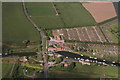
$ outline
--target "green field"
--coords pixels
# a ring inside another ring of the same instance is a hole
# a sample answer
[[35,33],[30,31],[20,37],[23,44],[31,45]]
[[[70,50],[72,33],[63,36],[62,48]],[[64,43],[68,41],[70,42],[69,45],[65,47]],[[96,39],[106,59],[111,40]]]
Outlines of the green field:
[[2,77],[6,78],[10,77],[10,73],[13,66],[13,64],[11,63],[2,63]]
[[109,31],[109,33],[112,37],[114,41],[114,42],[118,43],[119,34],[118,23],[114,24],[113,24],[110,26],[105,28]]
[[57,67],[54,67],[50,69],[51,71],[50,75],[52,76],[50,77],[63,78],[101,78],[99,77],[104,78],[118,78],[118,67],[104,66],[98,66],[90,65],[92,66],[84,65],[79,64],[81,63],[76,63],[76,66],[73,70],[69,71],[64,70],[64,68],[59,68],[59,64]]
[[26,3],[26,5],[28,13],[31,17],[31,19],[33,19],[39,27],[50,29],[61,28],[66,28],[75,27],[88,26],[95,25],[96,23],[92,16],[90,14],[81,4],[82,3],[67,3],[69,2],[65,3],[65,2],[63,3],[59,2],[58,4],[57,2],[53,4],[57,5],[55,6],[58,12],[59,13],[61,13],[57,16],[56,17],[56,13],[53,7],[52,3],[42,3],[44,2],[36,3],[32,3],[28,2],[30,3]]
[[13,2],[15,3],[8,2],[7,3],[3,3],[2,6],[3,12],[2,10],[3,14],[2,12],[3,20],[2,18],[3,23],[2,34],[3,38],[3,42],[5,43],[9,43],[12,44],[12,43],[21,45],[22,43],[23,45],[23,41],[27,40],[34,41],[38,41],[39,39],[39,35],[37,31],[36,31],[34,27],[27,19],[23,11],[22,4],[23,3],[19,3]]

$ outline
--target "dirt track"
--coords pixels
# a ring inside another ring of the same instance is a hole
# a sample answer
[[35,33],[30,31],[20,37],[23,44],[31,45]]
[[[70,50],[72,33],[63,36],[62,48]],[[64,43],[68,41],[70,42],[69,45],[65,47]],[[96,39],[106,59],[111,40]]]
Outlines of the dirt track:
[[87,3],[83,3],[83,6],[89,11],[96,21],[98,23],[99,23],[106,20],[114,17],[117,16],[114,6],[112,2],[91,2]]

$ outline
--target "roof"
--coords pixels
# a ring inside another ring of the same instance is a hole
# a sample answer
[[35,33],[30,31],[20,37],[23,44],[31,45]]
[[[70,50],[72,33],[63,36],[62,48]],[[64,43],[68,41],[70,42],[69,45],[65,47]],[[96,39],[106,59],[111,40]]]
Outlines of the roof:
[[64,43],[64,40],[50,40],[49,43],[49,45],[54,45],[60,43]]
[[63,49],[61,48],[57,48],[57,51],[61,51]]
[[70,48],[67,46],[63,46],[63,48]]
[[60,35],[54,35],[55,38],[57,38],[57,40],[60,40]]
[[27,61],[26,57],[24,56],[25,57],[20,57],[20,61],[24,61],[23,62]]
[[48,51],[52,51],[57,50],[55,48],[51,47],[50,48],[49,46]]

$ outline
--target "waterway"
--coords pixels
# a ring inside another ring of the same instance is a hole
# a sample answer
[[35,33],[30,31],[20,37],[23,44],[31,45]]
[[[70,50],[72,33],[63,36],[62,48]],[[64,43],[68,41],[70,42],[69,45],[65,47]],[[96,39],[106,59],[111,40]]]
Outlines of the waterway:
[[66,57],[71,58],[78,59],[82,59],[87,60],[88,59],[90,61],[96,62],[97,61],[98,62],[105,63],[109,65],[114,64],[112,65],[119,66],[120,66],[120,63],[106,60],[104,60],[96,58],[86,56],[78,54],[72,53],[73,52],[61,51],[57,51],[59,52],[55,52]]

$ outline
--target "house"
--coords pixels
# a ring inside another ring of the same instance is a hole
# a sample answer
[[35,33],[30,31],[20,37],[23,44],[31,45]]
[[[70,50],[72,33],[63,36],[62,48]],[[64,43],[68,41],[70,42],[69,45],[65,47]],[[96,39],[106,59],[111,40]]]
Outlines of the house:
[[25,62],[29,60],[25,57],[27,56],[22,56],[24,57],[20,57],[20,61]]
[[57,48],[57,51],[62,51],[62,48]]
[[54,35],[54,38],[57,40],[61,40],[60,35]]
[[80,60],[78,61],[84,65],[85,64],[90,65],[90,62],[88,61]]
[[49,45],[53,45],[61,43],[64,43],[64,40],[56,40],[51,37],[50,36]]
[[69,64],[68,63],[64,63],[64,67],[68,67]]
[[63,46],[63,49],[66,50],[72,50],[67,46]]
[[57,48],[50,47],[49,46],[48,51],[54,52],[53,51],[57,50],[55,49]]
[[50,66],[54,66],[55,62],[48,62],[49,67]]
[[57,54],[56,57],[61,57],[63,55]]

